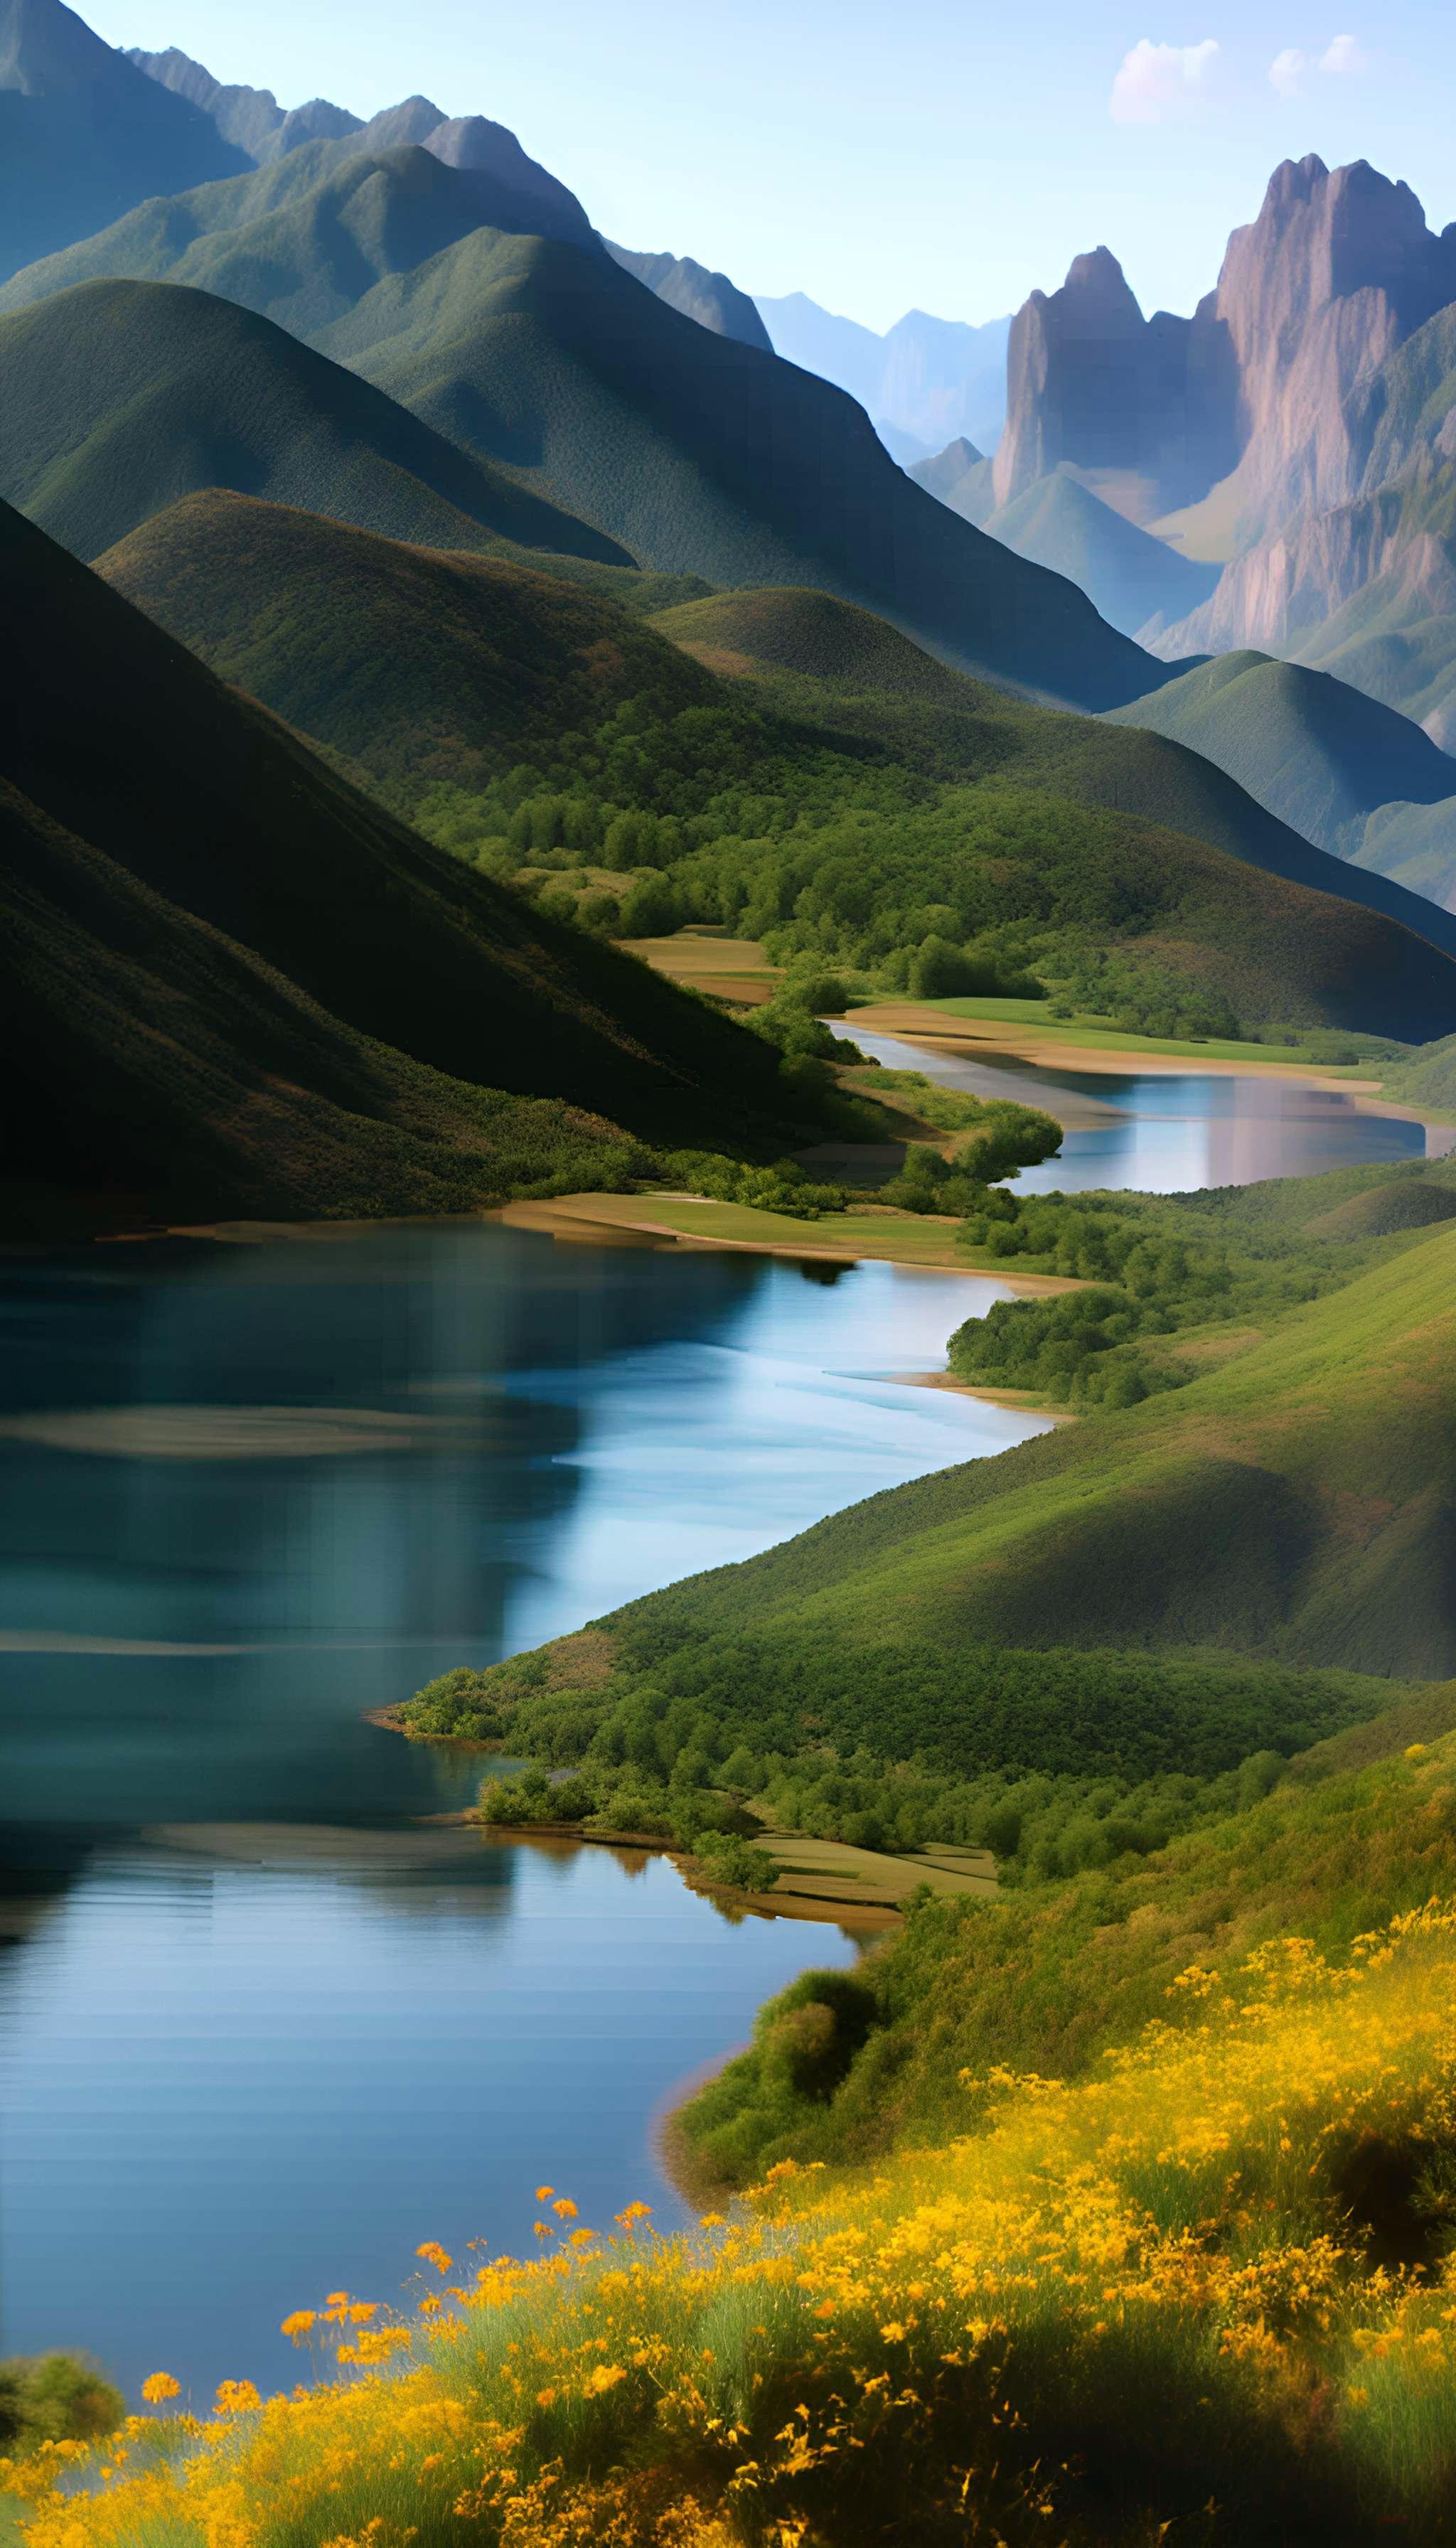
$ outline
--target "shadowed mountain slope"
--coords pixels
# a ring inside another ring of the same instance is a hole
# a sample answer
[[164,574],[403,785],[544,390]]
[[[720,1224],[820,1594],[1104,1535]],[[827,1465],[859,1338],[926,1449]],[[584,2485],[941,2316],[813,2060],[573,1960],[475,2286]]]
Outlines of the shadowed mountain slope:
[[636,1164],[632,1142],[602,1118],[555,1100],[514,1097],[450,1078],[347,1028],[237,942],[148,888],[92,843],[54,822],[0,777],[0,910],[4,917],[0,1047],[9,1080],[28,1091],[11,1124],[0,1190],[0,1228],[42,1234],[219,1215],[358,1217],[467,1211],[532,1185],[612,1183]]
[[0,278],[111,224],[145,197],[171,193],[242,170],[247,161],[195,104],[162,88],[102,41],[60,0],[0,0]]
[[914,463],[907,473],[916,483],[976,527],[983,527],[996,506],[993,479],[994,462],[962,436],[934,456]]
[[479,781],[495,754],[518,762],[565,730],[607,717],[620,702],[649,693],[659,714],[670,715],[712,698],[712,682],[647,623],[562,580],[509,563],[400,545],[308,513],[211,490],[168,508],[97,561],[100,575],[220,673],[379,779]]
[[40,822],[98,852],[177,908],[233,939],[352,1031],[463,1081],[606,1108],[637,1131],[778,1123],[783,1090],[773,1050],[609,946],[560,927],[429,845],[338,777],[264,709],[239,696],[130,604],[9,508],[0,508],[0,623],[12,669],[3,777]]
[[1406,840],[1402,817],[1416,806],[1429,809],[1429,847],[1443,841],[1456,859],[1456,765],[1413,722],[1325,675],[1245,650],[1202,665],[1141,702],[1112,713],[1109,722],[1143,727],[1185,743],[1227,772],[1280,819],[1325,850],[1392,871],[1367,831],[1370,816],[1388,808],[1387,835]]
[[80,556],[91,558],[184,494],[213,485],[305,505],[388,534],[449,547],[488,548],[500,540],[619,566],[631,564],[620,547],[488,463],[464,453],[385,396],[267,320],[212,296],[171,286],[94,282],[0,321],[0,493]]

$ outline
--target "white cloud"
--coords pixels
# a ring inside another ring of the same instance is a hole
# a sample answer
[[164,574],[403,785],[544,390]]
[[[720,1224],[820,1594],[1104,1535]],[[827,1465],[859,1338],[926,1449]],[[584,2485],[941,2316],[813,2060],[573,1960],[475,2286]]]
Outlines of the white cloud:
[[1370,58],[1352,35],[1342,34],[1333,38],[1320,57],[1291,46],[1281,50],[1270,64],[1268,74],[1269,82],[1281,97],[1293,99],[1304,95],[1310,74],[1349,75],[1362,72],[1370,67]]
[[1109,109],[1112,119],[1121,123],[1157,123],[1185,113],[1207,95],[1209,79],[1221,49],[1213,39],[1191,46],[1156,44],[1145,38],[1134,46],[1125,57],[1114,80]]
[[1362,72],[1369,67],[1369,57],[1361,48],[1353,35],[1343,34],[1335,37],[1320,59],[1319,66],[1321,72],[1329,74],[1349,74]]

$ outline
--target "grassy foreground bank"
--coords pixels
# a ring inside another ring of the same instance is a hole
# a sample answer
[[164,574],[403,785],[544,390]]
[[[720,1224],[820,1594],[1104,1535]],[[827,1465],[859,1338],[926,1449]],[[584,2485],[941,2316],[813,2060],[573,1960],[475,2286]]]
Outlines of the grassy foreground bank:
[[1447,2537],[1456,2502],[1456,2319],[1442,2261],[1456,2150],[1452,2112],[1456,1911],[1436,1903],[1363,1937],[1332,1962],[1295,1940],[1273,1943],[1225,1974],[1186,1967],[1161,2017],[1093,2078],[1069,2084],[992,2064],[961,2078],[962,2127],[952,2140],[848,2176],[780,2169],[734,2218],[665,2241],[629,2214],[605,2242],[549,2184],[537,2190],[542,2257],[456,2268],[441,2249],[420,2249],[442,2289],[403,2322],[342,2293],[285,2322],[338,2365],[336,2378],[263,2404],[247,2384],[225,2384],[210,2417],[134,2418],[101,2455],[52,2450],[20,2471],[31,2548],[867,2548],[878,2541],[1144,2543],[1167,2537],[1247,2543]]

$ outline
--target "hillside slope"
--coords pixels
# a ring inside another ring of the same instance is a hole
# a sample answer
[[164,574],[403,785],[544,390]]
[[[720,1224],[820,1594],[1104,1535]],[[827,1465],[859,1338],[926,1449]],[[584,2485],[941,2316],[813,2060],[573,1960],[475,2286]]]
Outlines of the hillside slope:
[[8,507],[0,511],[0,627],[12,668],[3,776],[41,819],[104,855],[170,904],[231,937],[350,1029],[463,1081],[603,1108],[638,1131],[781,1124],[782,1094],[774,1051],[612,948],[560,927],[432,847],[338,778],[267,712],[225,686],[187,652]]
[[[174,505],[99,561],[107,578],[222,673],[371,774],[395,805],[449,804],[449,839],[503,842],[523,796],[578,803],[598,843],[624,805],[672,812],[680,846],[657,857],[682,874],[694,917],[722,920],[746,909],[741,892],[723,906],[703,875],[705,838],[718,861],[783,859],[799,872],[809,845],[742,847],[744,778],[771,771],[832,827],[816,835],[833,872],[849,874],[833,825],[847,812],[858,822],[851,904],[888,899],[919,826],[931,825],[925,883],[908,902],[965,903],[982,917],[1040,914],[1055,929],[1100,923],[1107,943],[1215,982],[1247,1013],[1435,1036],[1456,1024],[1456,965],[1388,921],[1306,889],[1307,879],[1404,899],[1380,879],[1357,877],[1283,830],[1208,764],[1159,738],[1029,707],[948,670],[882,620],[831,595],[801,590],[724,594],[643,618],[529,569],[406,548],[288,509],[211,494]],[[1006,836],[1006,786],[1036,792]],[[1414,903],[1433,933],[1456,926]],[[906,819],[886,822],[888,787]]]
[[[727,592],[655,614],[653,624],[725,678],[796,678],[813,682],[820,696],[798,701],[819,720],[877,736],[889,750],[923,751],[932,738],[942,767],[978,777],[992,771],[1089,807],[1126,815],[1222,851],[1288,882],[1385,915],[1456,957],[1456,932],[1448,915],[1382,873],[1360,871],[1320,850],[1270,813],[1210,759],[1124,716],[1080,717],[1034,706],[957,675],[914,647],[882,620],[832,595],[784,590]],[[1358,958],[1350,942],[1351,982],[1364,964],[1379,972],[1412,963],[1410,1034],[1434,1033],[1444,995],[1423,955],[1401,955],[1377,932]],[[1298,951],[1287,937],[1292,911],[1278,925],[1294,979],[1301,970]],[[1326,901],[1311,932],[1368,926],[1333,919]],[[854,693],[853,710],[836,691]]]
[[463,1212],[536,1186],[612,1184],[642,1163],[637,1145],[602,1118],[553,1099],[519,1098],[450,1078],[343,1026],[245,948],[141,884],[122,865],[57,824],[0,777],[1,1053],[9,1082],[28,1091],[10,1126],[0,1186],[0,1230],[39,1235],[219,1216],[356,1217]]
[[189,497],[152,519],[95,562],[105,580],[220,673],[379,779],[478,781],[501,758],[517,763],[564,731],[611,714],[623,702],[648,694],[666,716],[710,699],[713,683],[648,624],[564,580],[507,562],[402,545],[313,514],[216,491]]
[[623,549],[487,462],[474,459],[351,373],[323,359],[279,326],[211,295],[167,285],[96,282],[66,292],[0,322],[0,494],[80,557],[91,559],[176,498],[215,485],[301,505],[394,536],[470,549],[490,548],[502,540],[608,564],[630,565]]
[[1433,809],[1424,831],[1430,849],[1444,839],[1450,858],[1456,861],[1456,765],[1416,724],[1346,684],[1313,671],[1246,650],[1194,669],[1143,701],[1110,713],[1109,722],[1148,729],[1186,744],[1225,771],[1273,814],[1319,846],[1342,858],[1358,857],[1365,848],[1370,817],[1388,808],[1386,824],[1376,827],[1364,863],[1388,874],[1396,870],[1374,846],[1383,828],[1406,841],[1400,818],[1416,805]]
[[771,1680],[774,1636],[836,1646],[853,1681],[855,1651],[906,1645],[1192,1649],[1207,1647],[1388,1676],[1449,1678],[1456,1664],[1456,1237],[1449,1225],[1346,1289],[1293,1313],[1241,1357],[1178,1392],[867,1501],[749,1564],[694,1579],[615,1614],[621,1626],[653,1633],[666,1649],[683,1638],[753,1635]]

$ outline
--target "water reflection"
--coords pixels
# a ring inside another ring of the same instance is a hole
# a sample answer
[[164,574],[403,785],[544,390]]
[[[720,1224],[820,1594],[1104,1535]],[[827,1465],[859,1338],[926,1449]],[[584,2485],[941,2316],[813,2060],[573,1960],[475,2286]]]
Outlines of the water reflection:
[[887,1067],[918,1069],[946,1084],[984,1097],[1010,1097],[1045,1107],[1067,1127],[1058,1157],[1020,1175],[1018,1192],[1079,1192],[1103,1188],[1169,1194],[1318,1172],[1336,1167],[1425,1156],[1427,1132],[1419,1123],[1366,1112],[1349,1093],[1257,1074],[1083,1072],[988,1055],[971,1059],[901,1040],[859,1034],[852,1019],[830,1023]]
[[530,2185],[549,2174],[599,2224],[637,2195],[681,2217],[651,2148],[651,2116],[677,2080],[747,2034],[757,2005],[806,1964],[853,1956],[839,1929],[720,1914],[660,1860],[414,1826],[473,1794],[479,1760],[410,1747],[362,1718],[448,1664],[514,1651],[670,1580],[761,1549],[852,1500],[1039,1431],[1039,1422],[884,1378],[939,1365],[952,1326],[1002,1295],[990,1282],[873,1265],[823,1271],[736,1255],[596,1252],[478,1224],[233,1248],[111,1250],[0,1268],[0,1741],[7,1761],[0,1903],[16,1942],[0,1966],[5,2164],[0,2191],[0,2352],[82,2342],[127,2382],[168,2365],[203,2399],[224,2374],[286,2382],[297,2367],[274,2333],[285,2310],[339,2284],[394,2298],[422,2236],[521,2245]]
[[473,1835],[431,1835],[435,1848],[399,1865],[376,1838],[280,1834],[173,1835],[149,1849],[110,1848],[0,1973],[7,2115],[0,2220],[5,2350],[84,2342],[132,2392],[151,2369],[171,2366],[204,2407],[225,2375],[291,2386],[300,2365],[276,2330],[285,2312],[339,2286],[398,2302],[421,2238],[436,2237],[465,2265],[472,2237],[519,2253],[530,2245],[531,2188],[544,2177],[570,2191],[596,2227],[634,2197],[652,2201],[664,2226],[680,2212],[652,2154],[649,2122],[682,2077],[747,2036],[756,2007],[807,1963],[846,1963],[856,1951],[841,1930],[760,1919],[733,1927],[661,1862],[561,1845],[492,1846]]

